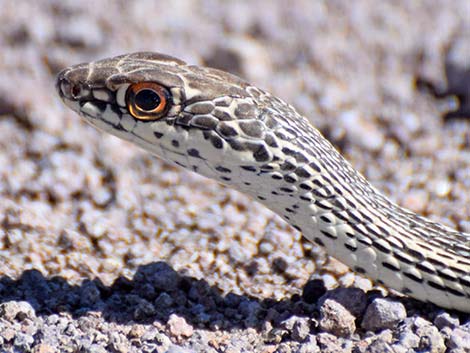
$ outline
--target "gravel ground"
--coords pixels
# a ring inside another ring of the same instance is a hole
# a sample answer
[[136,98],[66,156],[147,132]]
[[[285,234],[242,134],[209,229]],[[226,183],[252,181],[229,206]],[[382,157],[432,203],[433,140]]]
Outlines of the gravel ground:
[[277,216],[244,195],[160,161],[125,142],[97,132],[60,104],[53,87],[54,74],[67,65],[136,50],[160,51],[199,63],[229,70],[280,96],[304,113],[372,183],[401,205],[465,232],[470,232],[470,44],[469,1],[288,1],[170,1],[0,1],[0,301],[0,352],[264,352],[453,352],[470,352],[470,316],[446,311],[389,292],[350,272],[347,268],[307,242]]

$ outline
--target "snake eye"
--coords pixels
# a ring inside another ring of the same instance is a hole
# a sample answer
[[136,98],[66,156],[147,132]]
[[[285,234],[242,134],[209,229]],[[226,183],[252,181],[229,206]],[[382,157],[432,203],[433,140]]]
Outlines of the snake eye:
[[131,84],[126,93],[126,101],[127,107],[132,116],[140,120],[155,120],[162,116],[168,110],[170,94],[166,88],[156,83],[148,82],[141,83]]

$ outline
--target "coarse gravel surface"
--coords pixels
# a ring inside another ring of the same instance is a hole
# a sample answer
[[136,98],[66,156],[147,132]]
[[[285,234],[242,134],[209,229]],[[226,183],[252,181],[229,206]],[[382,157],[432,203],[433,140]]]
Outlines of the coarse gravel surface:
[[166,352],[170,353],[215,352],[309,353],[314,352],[439,352],[470,353],[470,316],[455,312],[447,312],[375,286],[306,241],[276,215],[244,195],[182,169],[164,163],[128,143],[96,131],[60,103],[54,88],[54,74],[67,65],[139,50],[164,52],[190,62],[226,69],[270,91],[298,108],[374,185],[398,203],[414,211],[462,231],[470,232],[470,4],[467,0],[414,2],[408,1],[208,1],[0,0],[0,352]]

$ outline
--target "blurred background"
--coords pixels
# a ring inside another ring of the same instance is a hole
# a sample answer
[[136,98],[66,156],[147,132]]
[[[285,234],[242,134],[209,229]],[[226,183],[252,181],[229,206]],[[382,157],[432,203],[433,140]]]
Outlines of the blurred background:
[[[17,344],[26,351],[42,344],[54,350],[68,346],[119,351],[167,351],[174,344],[198,351],[309,351],[317,335],[310,318],[299,322],[307,328],[303,336],[292,334],[293,324],[271,340],[265,336],[295,314],[307,317],[315,311],[317,278],[328,288],[353,285],[367,291],[373,286],[334,260],[327,262],[323,251],[307,243],[279,218],[247,197],[196,175],[164,163],[129,144],[94,130],[59,102],[54,89],[54,77],[65,66],[134,51],[156,51],[172,55],[191,63],[219,68],[235,74],[291,103],[317,127],[374,185],[405,207],[462,231],[470,232],[470,5],[468,1],[235,1],[136,1],[0,0],[0,304],[26,302],[36,311],[29,321],[43,320],[42,335],[48,339],[37,339],[37,331],[24,333],[14,317],[0,322],[0,347],[14,347],[20,331],[31,338]],[[331,340],[344,350],[345,338],[333,331]],[[60,325],[74,327],[76,332],[62,338]],[[81,328],[78,319],[93,322]],[[9,329],[16,333],[9,336],[4,333]],[[150,339],[141,338],[150,330]]]

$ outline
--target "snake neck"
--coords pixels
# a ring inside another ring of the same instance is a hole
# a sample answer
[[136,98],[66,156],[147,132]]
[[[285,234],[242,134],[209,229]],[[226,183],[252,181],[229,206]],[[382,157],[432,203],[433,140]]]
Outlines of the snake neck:
[[[356,271],[386,286],[425,301],[429,301],[439,305],[469,311],[470,304],[470,235],[456,231],[420,216],[393,203],[378,191],[340,155],[328,141],[299,114],[290,112],[288,118],[281,112],[262,111],[257,119],[269,126],[271,118],[278,123],[265,133],[264,143],[271,145],[270,154],[266,161],[249,160],[245,163],[231,164],[231,157],[227,156],[224,167],[228,170],[236,170],[240,173],[237,178],[221,180],[217,175],[209,175],[243,192],[250,195],[278,214],[308,239],[326,248],[327,252]],[[461,297],[468,297],[468,303],[462,304]]]

